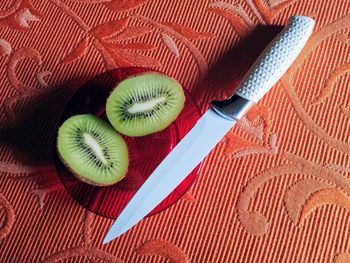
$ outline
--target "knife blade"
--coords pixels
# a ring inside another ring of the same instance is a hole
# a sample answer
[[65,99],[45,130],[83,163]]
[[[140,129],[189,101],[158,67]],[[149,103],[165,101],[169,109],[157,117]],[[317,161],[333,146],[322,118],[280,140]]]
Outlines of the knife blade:
[[126,232],[141,220],[155,207],[171,193],[215,146],[234,125],[237,121],[245,115],[248,110],[266,94],[283,75],[288,69],[297,57],[305,45],[312,32],[315,23],[313,19],[303,16],[293,16],[289,20],[287,25],[265,49],[243,79],[235,94],[226,100],[222,101],[213,101],[208,111],[199,119],[195,125],[167,156],[154,171],[133,197],[113,224],[104,239],[103,244],[107,243]]

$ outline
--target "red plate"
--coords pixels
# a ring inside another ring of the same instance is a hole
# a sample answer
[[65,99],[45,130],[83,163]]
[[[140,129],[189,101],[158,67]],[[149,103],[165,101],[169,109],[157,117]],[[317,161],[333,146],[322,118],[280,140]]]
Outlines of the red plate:
[[[91,211],[99,215],[110,218],[116,218],[139,188],[152,172],[175,146],[187,133],[194,125],[201,115],[198,107],[191,98],[189,93],[185,90],[186,99],[185,106],[183,110],[175,121],[166,129],[160,132],[150,135],[142,137],[131,137],[123,136],[128,146],[129,154],[129,169],[125,178],[117,184],[106,187],[100,187],[89,185],[78,180],[66,169],[55,153],[56,159],[56,166],[57,172],[66,189],[75,200],[80,204]],[[114,88],[118,82],[132,75],[138,74],[152,70],[144,68],[139,67],[135,68],[122,68],[107,72],[100,75],[91,80],[80,88],[66,106],[58,124],[59,126],[68,118],[73,115],[89,113],[106,119],[105,114],[105,106],[107,97]],[[198,172],[199,164],[179,186],[148,215],[153,215],[165,209],[177,201],[180,197],[184,195],[194,181]]]

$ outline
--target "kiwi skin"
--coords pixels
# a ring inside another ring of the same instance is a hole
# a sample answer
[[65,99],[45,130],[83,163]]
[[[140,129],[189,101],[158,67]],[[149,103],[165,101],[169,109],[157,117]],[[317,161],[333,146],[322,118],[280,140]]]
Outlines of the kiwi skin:
[[[106,114],[108,119],[112,125],[118,132],[131,137],[139,137],[162,131],[168,127],[178,116],[181,112],[185,103],[185,95],[181,84],[176,80],[162,73],[150,71],[130,76],[118,83],[107,99],[106,108]],[[129,115],[132,121],[128,120],[129,117],[125,114],[123,118],[122,114],[129,106],[134,104],[131,103],[141,103],[139,95],[143,101],[143,96],[151,96],[150,93],[154,92],[148,89],[147,84],[153,83],[157,86],[167,87],[167,92],[169,92],[169,97],[164,92],[162,97],[167,97],[165,103],[160,107],[165,107],[162,112],[158,112],[158,106],[152,108],[150,113],[146,111],[140,113],[146,115],[143,120],[136,112],[136,116]],[[144,86],[146,90],[146,94],[140,94],[139,92]],[[157,119],[153,117],[147,117],[151,114],[155,112]],[[133,96],[129,96],[132,92]],[[146,85],[142,86],[144,82]],[[124,110],[118,110],[119,108]]]
[[[124,140],[113,130],[118,137],[120,137],[119,143],[121,143],[121,147],[124,148],[124,153],[123,157],[125,158],[124,162],[127,162],[123,164],[126,168],[122,171],[122,175],[118,177],[118,179],[113,181],[113,182],[104,183],[100,183],[97,181],[92,181],[76,172],[66,161],[59,151],[59,139],[57,136],[56,143],[56,149],[57,155],[60,160],[64,165],[68,171],[74,175],[78,180],[91,185],[98,186],[109,186],[114,184],[122,180],[125,176],[127,174],[129,161],[128,150],[127,146]],[[93,118],[99,121],[104,122],[103,120],[97,117],[90,114],[85,114],[81,115],[77,115],[73,116],[66,120],[66,121],[73,118],[78,117],[88,117]],[[112,130],[113,129],[108,122],[106,122],[108,125],[108,129]],[[58,129],[62,129],[63,123],[60,128]]]
[[60,160],[65,166],[69,172],[75,176],[79,181],[86,183],[90,185],[99,186],[99,187],[108,186],[115,184],[122,180],[125,176],[125,175],[122,177],[117,181],[112,184],[104,184],[89,180],[84,177],[83,177],[75,172],[75,171],[71,169],[69,165],[62,157],[58,151],[58,156]]

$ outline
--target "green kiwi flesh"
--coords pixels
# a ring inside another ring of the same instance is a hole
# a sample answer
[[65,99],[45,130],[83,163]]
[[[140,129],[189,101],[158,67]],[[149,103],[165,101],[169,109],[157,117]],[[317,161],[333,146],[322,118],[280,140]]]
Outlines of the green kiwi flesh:
[[109,123],[91,114],[85,114],[71,117],[64,122],[59,129],[57,140],[57,148],[59,156],[62,161],[73,174],[80,180],[93,185],[104,186],[111,185],[121,180],[126,174],[128,167],[128,152],[126,143],[123,139],[113,128]]
[[119,83],[108,98],[106,106],[106,113],[109,120],[113,127],[119,132],[125,135],[135,137],[148,135],[162,130],[169,126],[177,117],[180,113],[184,106],[185,99],[184,92],[181,85],[174,79],[158,73],[144,73],[144,74],[133,76],[124,80]]

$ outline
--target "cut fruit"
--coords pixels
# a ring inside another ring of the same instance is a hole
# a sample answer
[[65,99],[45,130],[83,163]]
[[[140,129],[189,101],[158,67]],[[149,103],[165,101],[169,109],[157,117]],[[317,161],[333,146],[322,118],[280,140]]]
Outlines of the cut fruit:
[[121,180],[126,174],[128,167],[128,152],[126,143],[123,139],[113,128],[109,123],[91,114],[77,115],[66,120],[58,130],[57,146],[59,157],[69,170],[80,180],[93,185],[104,186],[111,185]]
[[180,113],[184,106],[185,98],[182,86],[174,79],[158,73],[147,73],[131,77],[120,82],[116,87],[107,100],[106,109],[106,113],[109,120],[113,127],[122,134],[130,136],[143,136],[157,132],[162,130],[169,126],[177,117]]

